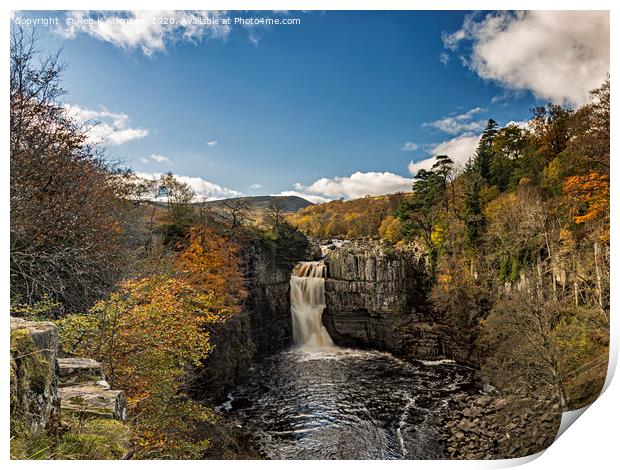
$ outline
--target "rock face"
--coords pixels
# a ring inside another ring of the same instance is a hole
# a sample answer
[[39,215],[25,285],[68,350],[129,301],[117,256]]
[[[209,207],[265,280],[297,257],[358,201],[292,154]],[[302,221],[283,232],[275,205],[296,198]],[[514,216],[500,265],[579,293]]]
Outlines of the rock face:
[[327,307],[322,319],[335,343],[343,346],[373,348],[385,350],[400,356],[418,359],[437,359],[447,357],[447,351],[452,347],[444,325],[434,319],[428,307],[427,297],[431,284],[422,254],[414,249],[395,249],[379,242],[353,242],[330,252],[326,257],[327,273],[325,292]]
[[252,340],[255,347],[255,357],[262,357],[290,346],[292,339],[292,322],[290,312],[289,285],[291,273],[291,269],[278,266],[274,253],[258,244],[251,244],[244,252],[245,277],[247,281],[248,295],[244,306],[249,315]]
[[242,258],[246,287],[248,294],[241,312],[233,316],[222,324],[212,326],[211,339],[215,347],[198,372],[195,380],[190,386],[190,392],[194,398],[210,401],[220,401],[225,398],[228,391],[245,380],[253,360],[261,358],[290,346],[292,342],[292,325],[289,295],[290,269],[279,265],[273,251],[259,243],[250,243],[242,253]]
[[220,401],[224,399],[229,389],[243,382],[251,365],[255,350],[251,332],[249,312],[244,311],[233,316],[224,323],[213,325],[210,331],[210,337],[214,347],[207,359],[203,362],[203,366],[197,371],[197,375],[190,387],[190,392],[195,399],[209,401]]
[[32,432],[36,432],[44,428],[52,417],[59,412],[58,385],[58,370],[56,362],[56,357],[58,349],[58,338],[56,326],[49,322],[32,322],[17,318],[11,318],[11,358],[10,362],[11,388],[11,429],[21,427]]

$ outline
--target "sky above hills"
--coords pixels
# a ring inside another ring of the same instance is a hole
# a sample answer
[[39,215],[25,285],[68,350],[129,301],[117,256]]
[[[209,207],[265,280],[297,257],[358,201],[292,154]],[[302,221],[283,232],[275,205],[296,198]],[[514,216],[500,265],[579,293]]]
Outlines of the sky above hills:
[[170,170],[194,188],[202,199],[216,199],[240,195],[297,194],[314,202],[409,190],[416,170],[430,166],[433,155],[444,154],[463,164],[475,149],[486,120],[493,118],[500,124],[526,122],[531,106],[553,102],[577,106],[587,101],[588,91],[600,85],[609,71],[609,17],[607,12],[331,12],[13,12],[12,24],[36,30],[42,52],[62,49],[61,59],[68,65],[64,78],[66,108],[76,119],[92,124],[91,138],[106,148],[106,154],[151,178]]

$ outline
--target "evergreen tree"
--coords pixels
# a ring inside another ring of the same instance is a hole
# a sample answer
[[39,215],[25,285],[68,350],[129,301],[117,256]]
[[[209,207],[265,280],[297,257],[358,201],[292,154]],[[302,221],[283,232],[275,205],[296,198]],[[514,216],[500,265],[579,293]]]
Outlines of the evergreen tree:
[[493,152],[492,145],[494,136],[498,133],[498,125],[493,119],[489,119],[483,133],[474,157],[474,166],[476,170],[486,182],[490,182],[491,164],[493,157]]

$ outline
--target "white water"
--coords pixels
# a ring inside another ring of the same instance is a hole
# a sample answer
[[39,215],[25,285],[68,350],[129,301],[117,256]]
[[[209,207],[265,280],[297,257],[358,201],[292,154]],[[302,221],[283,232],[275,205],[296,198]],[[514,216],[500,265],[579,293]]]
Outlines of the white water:
[[293,271],[290,282],[291,290],[290,294],[294,341],[298,347],[312,349],[329,348],[335,346],[322,322],[322,314],[325,308],[325,266],[322,260],[312,262],[303,262],[297,265]]

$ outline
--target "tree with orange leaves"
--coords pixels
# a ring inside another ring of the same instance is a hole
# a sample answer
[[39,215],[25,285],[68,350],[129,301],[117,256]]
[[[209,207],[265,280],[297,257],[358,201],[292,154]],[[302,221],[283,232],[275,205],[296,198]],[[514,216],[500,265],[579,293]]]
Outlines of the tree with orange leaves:
[[566,179],[563,185],[563,191],[567,198],[572,211],[573,221],[577,224],[582,224],[600,219],[607,220],[609,217],[609,200],[610,194],[609,179],[607,175],[600,174],[591,170],[588,174],[581,176],[572,176]]

